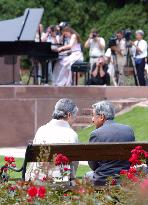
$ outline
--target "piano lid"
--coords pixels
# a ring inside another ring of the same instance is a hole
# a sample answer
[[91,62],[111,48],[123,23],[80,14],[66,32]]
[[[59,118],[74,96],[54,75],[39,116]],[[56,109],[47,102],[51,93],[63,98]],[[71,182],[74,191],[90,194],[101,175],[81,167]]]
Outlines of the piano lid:
[[12,41],[10,42],[17,41],[34,41],[38,27],[41,21],[41,20],[44,10],[43,8],[31,8],[26,9],[23,16],[13,19],[0,21],[0,42],[5,41]]

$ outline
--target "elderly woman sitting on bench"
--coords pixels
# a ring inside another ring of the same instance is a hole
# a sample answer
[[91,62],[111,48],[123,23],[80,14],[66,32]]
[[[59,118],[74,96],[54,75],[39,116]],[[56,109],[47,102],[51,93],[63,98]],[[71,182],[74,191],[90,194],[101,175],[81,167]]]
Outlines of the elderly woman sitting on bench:
[[[77,115],[78,109],[74,102],[72,100],[68,99],[64,98],[66,99],[61,99],[56,103],[52,118],[54,118],[52,120],[38,129],[32,144],[45,144],[64,143],[78,143],[78,136],[76,132],[71,128],[72,123],[74,122]],[[35,170],[40,170],[38,169],[40,165],[39,163],[31,163],[29,169],[27,170],[26,179],[34,179],[35,175]],[[75,174],[78,166],[78,162],[74,162],[70,165],[71,167],[71,174],[70,179],[74,179],[75,178]],[[56,178],[60,177],[60,171],[57,166],[56,170],[52,172],[52,177]],[[44,177],[44,173],[38,173],[39,177],[37,178],[41,179]]]

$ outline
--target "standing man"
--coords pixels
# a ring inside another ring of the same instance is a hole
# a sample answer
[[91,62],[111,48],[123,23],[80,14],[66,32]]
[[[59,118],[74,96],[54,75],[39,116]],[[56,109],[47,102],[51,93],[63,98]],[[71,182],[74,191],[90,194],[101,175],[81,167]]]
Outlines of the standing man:
[[144,39],[143,41],[144,32],[141,30],[137,30],[135,33],[136,37],[136,41],[131,43],[133,44],[132,48],[133,56],[135,60],[135,62],[137,73],[139,83],[138,81],[137,83],[137,79],[135,77],[135,81],[136,85],[145,86],[146,84],[145,80],[144,73],[145,64],[147,56],[147,43]]
[[85,48],[89,48],[89,53],[91,68],[92,69],[93,64],[96,63],[96,62],[98,58],[98,57],[103,56],[104,56],[105,52],[105,42],[104,38],[100,37],[98,31],[96,29],[92,29],[88,39],[85,43]]
[[[93,105],[93,116],[92,120],[95,125],[96,129],[92,132],[89,141],[90,143],[109,142],[124,142],[135,141],[135,138],[134,133],[131,127],[114,122],[115,110],[113,105],[109,102],[105,101],[101,101]],[[88,161],[90,168],[94,171],[90,172],[92,173],[86,174],[92,181],[96,186],[105,185],[106,181],[109,176],[116,177],[117,173],[118,175],[122,169],[126,170],[130,168],[130,163],[127,161],[113,160],[109,161],[108,160],[104,161]]]
[[116,46],[114,48],[115,53],[116,57],[118,73],[119,77],[118,75],[118,85],[120,86],[124,86],[125,84],[125,78],[124,69],[126,62],[126,42],[124,36],[123,31],[118,31],[116,34],[117,39],[116,42]]

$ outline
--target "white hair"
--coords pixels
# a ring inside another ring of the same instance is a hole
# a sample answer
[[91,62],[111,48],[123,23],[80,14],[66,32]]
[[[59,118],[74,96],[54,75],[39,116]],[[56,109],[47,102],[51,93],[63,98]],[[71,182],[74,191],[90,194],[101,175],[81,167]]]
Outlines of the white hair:
[[113,120],[115,116],[115,108],[114,106],[111,102],[107,101],[101,101],[97,103],[92,106],[98,116],[99,115],[101,114],[105,116],[106,120]]
[[143,36],[144,36],[144,31],[142,30],[138,30],[134,33],[137,34],[139,34]]
[[77,106],[76,105],[72,100],[66,98],[62,98],[64,99],[61,99],[56,103],[54,111],[52,117],[55,119],[59,119],[66,118],[68,115],[68,113],[71,113],[72,116],[76,117],[78,110]]

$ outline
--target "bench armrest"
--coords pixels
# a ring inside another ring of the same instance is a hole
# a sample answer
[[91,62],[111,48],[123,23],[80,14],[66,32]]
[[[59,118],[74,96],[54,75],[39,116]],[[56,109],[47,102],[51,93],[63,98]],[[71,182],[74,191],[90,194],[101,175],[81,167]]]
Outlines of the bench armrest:
[[13,171],[17,172],[21,172],[23,170],[23,166],[19,169],[6,166],[2,166],[1,168],[1,172],[3,172],[4,168],[6,168]]

